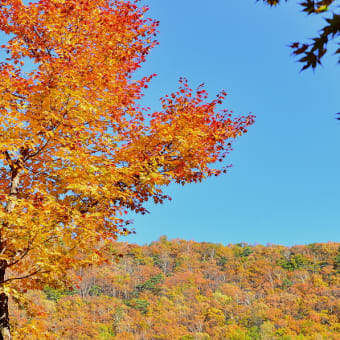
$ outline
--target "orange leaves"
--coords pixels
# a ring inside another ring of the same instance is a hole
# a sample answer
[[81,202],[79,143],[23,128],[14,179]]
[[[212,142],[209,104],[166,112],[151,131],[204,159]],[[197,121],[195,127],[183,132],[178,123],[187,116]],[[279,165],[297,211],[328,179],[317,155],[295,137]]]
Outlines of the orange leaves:
[[178,91],[161,99],[164,111],[153,113],[150,124],[151,128],[150,137],[153,141],[159,141],[153,145],[154,151],[157,145],[161,145],[160,139],[163,139],[163,147],[161,152],[165,157],[174,172],[177,173],[174,177],[180,181],[196,181],[206,176],[219,173],[215,170],[209,168],[209,165],[214,163],[219,159],[223,159],[230,150],[230,139],[246,131],[246,127],[253,123],[253,116],[243,117],[233,120],[227,111],[216,112],[216,106],[222,103],[226,95],[224,91],[217,95],[216,99],[210,102],[207,101],[207,94],[202,85],[198,87],[195,93],[189,88],[186,79],[180,79],[181,86]]
[[[208,176],[220,174],[224,168],[213,169],[217,160],[222,160],[231,149],[231,140],[243,133],[253,121],[253,116],[234,118],[226,111],[216,110],[227,94],[223,91],[211,102],[202,84],[196,91],[190,89],[185,79],[181,79],[178,91],[161,99],[162,111],[147,114],[139,105],[138,101],[155,74],[135,80],[131,77],[145,59],[151,48],[157,44],[154,37],[159,22],[145,18],[146,7],[140,8],[133,2],[118,0],[42,0],[25,6],[21,1],[9,0],[0,9],[0,29],[12,35],[5,47],[8,51],[6,61],[0,64],[0,159],[1,167],[0,188],[2,196],[0,252],[3,260],[22,278],[22,286],[50,282],[56,285],[67,282],[65,273],[71,268],[105,260],[101,252],[93,252],[99,242],[107,246],[119,235],[127,235],[130,222],[124,220],[130,211],[146,214],[145,202],[150,199],[159,204],[169,197],[163,193],[163,187],[174,181],[182,184],[200,181]],[[32,70],[22,69],[21,62],[31,59]]]
[[[238,244],[226,246],[204,242],[200,243],[178,239],[169,240],[163,235],[159,240],[143,246],[116,242],[105,248],[92,249],[99,257],[105,251],[111,254],[111,259],[121,259],[114,265],[87,266],[73,272],[78,282],[76,289],[72,291],[45,285],[44,292],[28,290],[26,294],[31,299],[30,312],[27,316],[22,309],[13,307],[13,329],[17,334],[25,334],[32,324],[44,334],[52,334],[58,338],[100,338],[135,339],[140,336],[147,339],[192,338],[210,338],[215,340],[236,339],[269,339],[289,337],[295,340],[304,338],[337,339],[338,331],[338,276],[334,267],[340,243],[315,244],[291,247]],[[305,258],[304,268],[292,270],[284,269],[278,260],[289,255],[298,254]]]

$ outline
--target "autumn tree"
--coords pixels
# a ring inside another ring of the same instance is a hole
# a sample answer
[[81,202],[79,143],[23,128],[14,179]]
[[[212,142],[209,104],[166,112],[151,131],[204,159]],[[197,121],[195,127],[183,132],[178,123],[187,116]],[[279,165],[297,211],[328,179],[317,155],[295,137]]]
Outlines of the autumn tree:
[[181,79],[179,90],[162,98],[162,110],[153,113],[142,108],[138,101],[154,75],[137,78],[135,72],[144,61],[151,48],[157,44],[155,38],[158,22],[145,17],[146,7],[137,7],[137,1],[109,0],[42,0],[26,5],[20,0],[0,0],[0,29],[9,36],[2,46],[7,55],[0,65],[0,172],[1,203],[0,210],[1,227],[0,232],[0,321],[1,339],[11,339],[8,312],[8,296],[21,301],[26,289],[69,284],[66,273],[68,269],[106,260],[102,250],[121,234],[126,234],[128,221],[123,217],[130,211],[145,214],[144,203],[150,199],[161,204],[167,197],[160,188],[172,182],[183,184],[200,181],[209,176],[221,174],[226,168],[216,168],[215,163],[225,157],[231,148],[231,140],[245,132],[247,126],[253,122],[253,116],[234,118],[225,110],[219,111],[217,107],[227,95],[223,91],[210,102],[202,85],[195,91],[190,89],[185,79]]
[[[290,46],[293,50],[293,54],[299,57],[298,61],[303,64],[302,70],[310,68],[314,69],[319,65],[321,65],[321,61],[323,57],[327,52],[329,43],[333,40],[339,47],[340,25],[340,15],[339,10],[340,4],[339,0],[305,0],[298,3],[302,6],[302,11],[309,15],[322,15],[325,20],[325,24],[319,31],[318,35],[312,39],[312,42],[308,43],[293,42]],[[283,0],[255,0],[258,1],[262,1],[271,6],[275,6],[283,2]],[[334,52],[339,58],[338,62],[340,62],[340,48],[336,48]]]
[[[339,328],[340,275],[336,272],[336,267],[339,244],[331,242],[289,247],[239,244],[226,246],[217,244],[180,240],[169,240],[163,237],[149,245],[140,246],[117,242],[114,249],[124,254],[118,264],[104,263],[99,266],[93,266],[77,272],[83,279],[80,283],[80,287],[72,291],[46,286],[44,290],[28,290],[27,295],[35,302],[28,312],[13,303],[10,307],[13,332],[18,339],[61,339],[65,340],[88,339],[179,339],[183,340],[204,339],[218,340],[235,339],[258,340],[262,339],[281,340],[285,339],[298,340],[317,339],[338,340]],[[163,253],[173,261],[165,276],[159,262]],[[299,259],[304,259],[299,266],[287,266],[284,259]],[[224,266],[219,265],[222,255],[227,262]],[[214,257],[206,256],[212,249],[216,250]],[[190,256],[182,256],[190,251]]]

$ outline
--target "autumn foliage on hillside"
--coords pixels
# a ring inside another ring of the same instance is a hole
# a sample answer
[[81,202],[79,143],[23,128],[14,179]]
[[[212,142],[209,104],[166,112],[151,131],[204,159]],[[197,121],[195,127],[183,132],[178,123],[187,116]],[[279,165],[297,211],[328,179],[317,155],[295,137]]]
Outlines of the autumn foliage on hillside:
[[20,0],[0,0],[0,32],[7,35],[1,46],[3,50],[0,62],[0,340],[10,340],[8,296],[20,303],[25,303],[27,289],[41,289],[47,284],[60,287],[70,285],[73,278],[66,275],[68,270],[107,260],[103,252],[98,251],[98,243],[109,245],[121,234],[127,234],[129,221],[126,215],[130,212],[146,213],[145,202],[151,200],[159,204],[168,199],[163,187],[173,182],[183,184],[201,181],[206,178],[226,171],[227,163],[216,166],[229,153],[233,140],[247,131],[247,127],[253,123],[254,116],[234,117],[225,109],[219,109],[227,94],[223,90],[211,100],[202,85],[192,90],[185,79],[181,79],[178,90],[168,94],[164,93],[159,111],[143,108],[139,102],[154,74],[137,74],[150,51],[157,43],[158,21],[146,17],[148,8],[140,5],[139,1],[111,0],[41,0],[28,3]]
[[165,236],[156,241],[147,246],[140,246],[117,242],[114,247],[106,250],[118,263],[91,266],[76,273],[79,277],[78,284],[73,290],[62,290],[46,285],[44,291],[31,291],[27,293],[34,304],[34,310],[29,315],[22,309],[13,309],[13,330],[19,339],[79,339],[152,340],[157,339],[210,340],[340,340],[340,243],[313,244],[293,247],[238,244],[225,246],[218,244],[179,240],[168,240]]

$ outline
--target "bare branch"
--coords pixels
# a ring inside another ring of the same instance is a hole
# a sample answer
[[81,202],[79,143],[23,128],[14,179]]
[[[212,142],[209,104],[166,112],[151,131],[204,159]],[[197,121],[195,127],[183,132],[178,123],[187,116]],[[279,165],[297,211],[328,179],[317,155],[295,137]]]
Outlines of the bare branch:
[[35,271],[31,273],[24,276],[19,277],[15,277],[11,278],[5,280],[1,283],[0,284],[3,284],[11,281],[25,279],[25,278],[29,278],[37,274],[37,273],[41,272],[41,269],[40,268]]

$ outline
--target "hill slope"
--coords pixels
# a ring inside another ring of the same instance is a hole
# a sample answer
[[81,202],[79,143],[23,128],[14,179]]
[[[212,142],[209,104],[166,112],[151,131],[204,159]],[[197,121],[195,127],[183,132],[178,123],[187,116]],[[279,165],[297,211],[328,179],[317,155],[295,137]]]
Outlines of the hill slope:
[[218,244],[179,240],[169,240],[163,237],[147,246],[118,243],[110,251],[114,260],[118,254],[124,254],[115,265],[104,264],[100,267],[89,267],[76,274],[82,278],[74,291],[62,291],[47,286],[44,292],[32,291],[28,292],[35,306],[28,315],[24,309],[12,308],[13,328],[19,338],[30,339],[90,339],[151,340],[155,339],[208,340],[257,340],[295,340],[299,339],[326,340],[340,340],[340,243],[313,244],[302,246],[287,247],[275,245],[269,246],[240,244],[225,246]]

